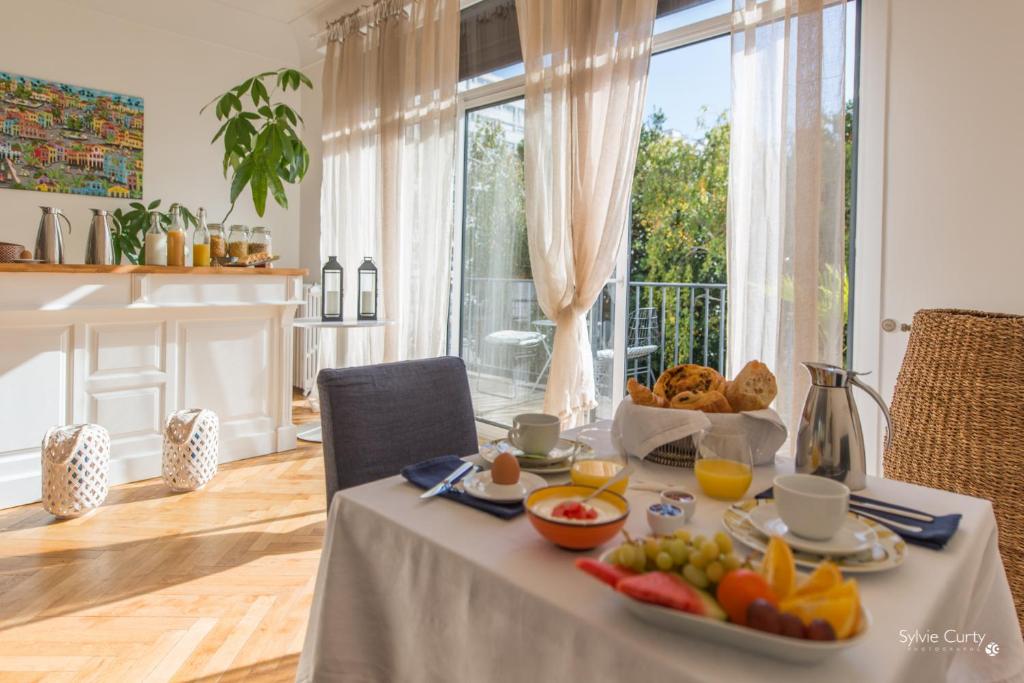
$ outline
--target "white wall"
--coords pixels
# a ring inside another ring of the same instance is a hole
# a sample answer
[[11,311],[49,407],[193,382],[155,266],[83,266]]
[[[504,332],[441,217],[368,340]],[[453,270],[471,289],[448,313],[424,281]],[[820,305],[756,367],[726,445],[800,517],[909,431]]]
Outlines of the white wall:
[[[1017,29],[1024,21],[1024,4],[1018,0],[865,0],[863,18],[861,102],[854,352],[856,369],[875,371],[878,388],[889,401],[907,342],[907,332],[881,332],[880,323],[885,317],[909,324],[915,311],[923,308],[954,307],[1024,314],[1024,213],[1021,209],[1024,93],[1024,55]],[[877,415],[870,402],[861,403],[862,415]],[[876,421],[866,419],[876,439],[879,431]]]
[[305,268],[309,271],[308,281],[319,282],[322,263],[320,252],[320,201],[322,177],[322,141],[321,137],[322,105],[322,79],[323,61],[321,60],[302,69],[312,80],[314,87],[303,91],[301,104],[305,125],[303,135],[303,140],[309,150],[311,162],[309,170],[300,188],[300,223],[299,266]]
[[[251,51],[206,40],[202,34],[184,35],[156,21],[145,23],[136,20],[140,8],[172,5],[128,2],[134,13],[127,15],[87,9],[84,5],[117,10],[118,2],[73,3],[57,0],[0,0],[0,70],[143,97],[145,102],[144,159],[145,163],[144,200],[164,199],[164,206],[176,200],[190,207],[206,206],[213,221],[219,221],[228,208],[228,185],[221,175],[221,153],[208,143],[218,125],[211,111],[199,117],[199,109],[215,96],[256,72],[299,64],[294,36],[280,23],[280,40],[275,39],[274,23],[244,11],[230,11],[214,3],[207,3],[216,11],[208,15],[200,12],[201,5],[191,0],[175,6],[190,15],[189,23],[202,25],[206,32],[248,37],[248,42],[238,39],[235,44],[251,45]],[[66,261],[82,263],[90,209],[127,207],[128,201],[7,189],[0,189],[0,240],[33,245],[42,204],[58,206],[69,216],[74,229],[66,243]],[[268,212],[259,220],[246,192],[229,221],[271,226],[281,266],[298,266],[300,198],[297,188],[288,190],[290,210],[282,210],[268,198]]]

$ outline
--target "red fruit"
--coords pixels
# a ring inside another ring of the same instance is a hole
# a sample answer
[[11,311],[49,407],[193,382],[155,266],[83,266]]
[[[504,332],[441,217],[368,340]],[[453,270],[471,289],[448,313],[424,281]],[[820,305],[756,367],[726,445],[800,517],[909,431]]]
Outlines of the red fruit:
[[760,597],[777,608],[778,600],[765,578],[755,571],[744,569],[737,569],[726,574],[718,586],[716,596],[719,603],[732,622],[742,625],[747,625],[747,610],[751,603]]
[[796,638],[805,638],[805,628],[801,620],[793,614],[784,613],[779,616],[780,631],[781,635]]
[[694,588],[678,576],[664,572],[654,571],[626,578],[619,581],[616,587],[617,590],[637,600],[667,607],[703,616],[707,613],[704,602]]
[[592,519],[596,519],[598,515],[596,509],[582,504],[578,501],[566,501],[558,504],[552,511],[552,515],[556,517],[562,517],[568,519],[587,520]]
[[576,567],[603,582],[613,587],[617,585],[619,581],[628,577],[636,575],[636,572],[631,569],[619,565],[606,563],[592,558],[578,558],[575,562]]
[[814,619],[808,625],[806,631],[806,638],[812,640],[830,641],[836,639],[835,631],[829,622],[823,619]]

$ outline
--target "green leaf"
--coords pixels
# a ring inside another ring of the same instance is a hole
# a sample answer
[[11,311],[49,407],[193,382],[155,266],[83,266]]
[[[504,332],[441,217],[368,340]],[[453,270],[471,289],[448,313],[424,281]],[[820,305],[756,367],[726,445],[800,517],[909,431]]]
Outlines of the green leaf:
[[266,171],[260,164],[254,168],[251,180],[251,188],[254,207],[258,216],[263,218],[265,211],[266,205],[268,178]]
[[233,204],[249,182],[253,171],[253,157],[249,157],[240,163],[236,169],[232,181],[230,191],[230,200]]
[[222,124],[213,138],[212,137],[211,143],[216,142],[224,133],[226,129],[231,122],[230,120]]
[[[301,72],[297,72],[299,77],[300,82],[307,87],[311,89],[313,88],[313,84],[310,78]],[[295,87],[298,89],[298,86]]]
[[148,212],[153,210],[160,205],[161,201],[162,200],[155,200],[149,204],[147,208]]
[[288,203],[287,196],[280,178],[274,171],[268,174],[270,182],[270,186],[273,197],[278,204],[284,208],[288,208]]
[[261,99],[266,102],[269,102],[269,96],[266,88],[261,81],[256,81],[253,83],[251,95],[254,106],[258,106]]

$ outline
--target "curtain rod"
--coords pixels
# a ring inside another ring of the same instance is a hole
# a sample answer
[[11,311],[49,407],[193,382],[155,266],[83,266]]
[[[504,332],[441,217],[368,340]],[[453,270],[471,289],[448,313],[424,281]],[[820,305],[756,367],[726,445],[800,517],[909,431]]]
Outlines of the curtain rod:
[[362,32],[382,21],[400,14],[409,16],[405,6],[416,0],[376,0],[376,2],[361,6],[332,20],[326,21],[323,29],[311,35],[310,38],[318,48],[322,47],[332,40],[339,40],[356,31]]

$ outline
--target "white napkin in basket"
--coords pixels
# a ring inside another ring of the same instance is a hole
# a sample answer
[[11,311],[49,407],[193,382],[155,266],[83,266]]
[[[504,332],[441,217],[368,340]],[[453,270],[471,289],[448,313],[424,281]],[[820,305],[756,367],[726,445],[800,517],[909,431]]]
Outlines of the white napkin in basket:
[[772,409],[730,414],[708,414],[698,411],[638,406],[627,396],[619,405],[614,418],[611,435],[613,443],[619,451],[643,459],[659,446],[693,435],[698,445],[702,436],[714,429],[741,430],[746,433],[754,465],[772,464],[777,451],[786,441],[787,431],[778,414]]

